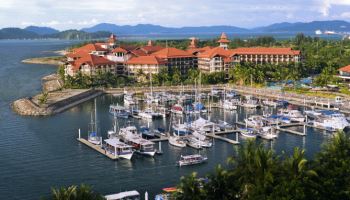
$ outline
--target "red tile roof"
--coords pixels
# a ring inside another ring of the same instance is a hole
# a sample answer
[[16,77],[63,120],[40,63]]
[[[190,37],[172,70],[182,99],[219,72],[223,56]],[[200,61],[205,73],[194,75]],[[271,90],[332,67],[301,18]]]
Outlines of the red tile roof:
[[192,57],[194,56],[190,53],[186,51],[170,47],[171,48],[165,48],[152,54],[152,55],[156,56],[160,58],[177,58],[188,57]]
[[148,46],[144,46],[139,49],[141,50],[148,54],[152,54],[153,53],[161,50],[165,48],[161,46],[150,46],[146,45]]
[[150,55],[146,55],[148,56],[144,56],[134,57],[127,61],[127,64],[145,64],[156,65],[165,64],[165,61],[162,59],[155,57],[157,56]]
[[79,70],[80,66],[85,63],[86,64],[91,65],[89,66],[95,67],[101,65],[113,65],[116,63],[114,62],[109,60],[103,57],[98,56],[90,54],[87,54],[82,57],[76,60],[72,63],[73,67],[73,70]]
[[339,71],[347,72],[350,73],[350,65],[347,65],[347,66],[340,68]]
[[222,33],[220,39],[219,38],[218,43],[229,43],[230,41],[229,39],[228,41],[227,35],[224,33]]
[[113,48],[112,53],[122,52],[123,53],[127,53],[128,51],[126,49],[119,47],[114,49]]
[[147,53],[139,49],[136,49],[129,51],[136,56],[144,56],[149,55]]
[[103,48],[99,45],[93,44],[88,44],[86,45],[85,45],[81,47],[73,49],[74,50],[71,52],[75,53],[80,52],[91,53],[93,51],[107,51],[107,49]]
[[220,47],[216,47],[205,51],[204,52],[199,54],[198,57],[201,58],[212,58],[216,56],[226,57],[230,57],[231,53],[229,50],[225,50],[225,49]]
[[301,51],[297,50],[293,50],[290,48],[284,48],[266,47],[252,47],[250,48],[238,48],[230,50],[233,53],[230,55],[239,54],[244,54],[242,55],[249,54],[262,54],[267,55],[271,54],[276,55],[299,55]]

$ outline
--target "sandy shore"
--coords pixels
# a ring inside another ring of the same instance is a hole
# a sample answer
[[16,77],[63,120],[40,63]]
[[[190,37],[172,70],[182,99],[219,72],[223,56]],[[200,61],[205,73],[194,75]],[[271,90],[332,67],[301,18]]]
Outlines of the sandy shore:
[[54,56],[50,57],[46,57],[32,58],[22,60],[23,63],[34,64],[39,64],[56,65],[60,65],[64,63],[64,57],[62,56]]

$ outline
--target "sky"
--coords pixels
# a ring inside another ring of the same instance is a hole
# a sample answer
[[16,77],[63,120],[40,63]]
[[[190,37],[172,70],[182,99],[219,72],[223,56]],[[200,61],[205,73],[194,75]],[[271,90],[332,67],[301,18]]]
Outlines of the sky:
[[247,28],[257,27],[282,22],[308,22],[316,20],[341,20],[350,21],[350,0],[243,0],[136,0],[0,0],[0,28],[9,27],[25,27],[30,25],[41,26],[47,26],[55,28],[59,30],[74,29],[79,29],[92,26],[99,23],[111,23],[121,25],[152,24],[172,27],[195,26],[218,25],[229,25]]

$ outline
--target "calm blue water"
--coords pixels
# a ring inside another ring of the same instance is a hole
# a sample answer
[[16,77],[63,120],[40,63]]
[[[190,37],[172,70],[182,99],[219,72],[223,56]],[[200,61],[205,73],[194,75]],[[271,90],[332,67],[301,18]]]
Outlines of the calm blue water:
[[[181,176],[197,171],[201,176],[213,170],[217,164],[225,164],[227,156],[233,155],[236,151],[236,147],[220,141],[215,141],[215,146],[205,152],[209,158],[208,163],[202,165],[179,168],[174,165],[181,154],[187,154],[195,151],[188,148],[181,150],[163,143],[162,147],[164,155],[151,158],[136,155],[132,161],[123,160],[112,161],[76,141],[78,128],[82,128],[83,136],[87,131],[90,114],[93,108],[93,100],[80,105],[60,114],[50,117],[21,117],[11,111],[10,104],[13,100],[38,93],[41,87],[40,77],[55,72],[57,67],[45,65],[37,65],[21,64],[21,60],[26,58],[52,55],[49,51],[62,49],[70,45],[70,42],[58,41],[0,41],[0,155],[0,199],[38,199],[49,194],[51,186],[65,186],[84,183],[92,185],[94,189],[103,194],[113,193],[125,190],[136,189],[141,192],[148,191],[152,196],[162,188],[176,185]],[[304,137],[281,133],[278,139],[271,143],[266,142],[266,146],[280,152],[284,151],[290,153],[297,146],[306,148],[309,157],[319,150],[321,144],[328,135],[308,128],[308,135]],[[100,131],[104,137],[106,132],[111,127],[113,119],[108,113],[108,104],[119,102],[118,98],[110,96],[103,96],[98,98],[98,114]],[[213,113],[212,119],[223,118],[224,114],[227,120],[233,122],[235,114],[231,112],[223,112],[218,110]],[[166,126],[166,122],[161,120],[156,122],[157,126]],[[245,116],[244,110],[238,110],[240,119]],[[146,125],[146,121],[140,121],[136,123]],[[121,126],[126,121],[120,120]]]

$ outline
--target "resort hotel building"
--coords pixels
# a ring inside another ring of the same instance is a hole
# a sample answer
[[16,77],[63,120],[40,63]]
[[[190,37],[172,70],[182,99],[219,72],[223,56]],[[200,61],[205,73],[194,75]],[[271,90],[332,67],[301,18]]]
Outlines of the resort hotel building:
[[234,67],[238,63],[243,63],[248,62],[258,64],[270,63],[275,64],[300,62],[301,58],[301,52],[290,48],[259,47],[241,48],[230,49],[229,46],[230,41],[225,33],[222,33],[218,41],[218,47],[213,47],[209,46],[203,47],[197,47],[197,38],[192,38],[187,50],[183,50],[171,47],[155,46],[151,40],[147,45],[139,47],[133,47],[118,45],[116,36],[112,34],[105,43],[91,43],[72,50],[66,55],[67,59],[65,66],[65,75],[74,76],[79,72],[86,75],[94,75],[97,71],[108,72],[119,75],[137,76],[141,71],[146,74],[158,74],[163,67],[171,74],[176,69],[183,75],[187,73],[190,68],[198,68],[202,73],[224,72],[228,73],[229,69]]

